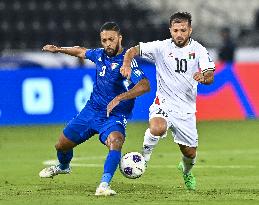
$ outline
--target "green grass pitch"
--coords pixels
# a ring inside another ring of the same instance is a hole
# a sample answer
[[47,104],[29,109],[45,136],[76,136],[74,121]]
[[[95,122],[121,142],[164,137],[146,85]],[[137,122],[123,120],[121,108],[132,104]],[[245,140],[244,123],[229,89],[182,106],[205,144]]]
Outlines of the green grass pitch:
[[[249,120],[250,121],[202,122],[198,123],[199,138],[198,161],[193,171],[197,180],[197,191],[189,191],[185,190],[181,176],[176,168],[181,157],[177,146],[172,140],[170,132],[166,139],[161,140],[153,154],[147,170],[141,178],[134,180],[127,179],[117,170],[112,183],[112,188],[119,194],[112,197],[95,197],[94,193],[100,179],[107,150],[99,141],[97,136],[75,148],[72,171],[71,175],[60,175],[52,179],[40,179],[38,175],[39,171],[46,166],[42,163],[50,163],[57,158],[54,146],[63,126],[42,126],[0,127],[0,205],[11,204],[9,205],[24,204],[28,205],[45,204],[79,205],[84,204],[94,205],[109,204],[116,205],[137,204],[153,205],[174,204],[196,205],[219,204],[227,205],[237,204],[242,205],[259,204],[259,121]],[[147,123],[129,123],[127,130],[127,137],[123,149],[123,153],[131,151],[139,151],[142,144],[143,134],[147,127]]]

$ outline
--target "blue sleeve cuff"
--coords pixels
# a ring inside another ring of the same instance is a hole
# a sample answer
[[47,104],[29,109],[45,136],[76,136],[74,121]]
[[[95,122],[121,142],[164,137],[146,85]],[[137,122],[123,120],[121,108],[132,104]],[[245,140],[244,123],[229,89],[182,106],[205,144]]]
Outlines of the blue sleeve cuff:
[[130,80],[133,84],[136,84],[143,79],[146,78],[146,77],[143,71],[139,68],[134,67],[133,69],[132,67],[132,72]]

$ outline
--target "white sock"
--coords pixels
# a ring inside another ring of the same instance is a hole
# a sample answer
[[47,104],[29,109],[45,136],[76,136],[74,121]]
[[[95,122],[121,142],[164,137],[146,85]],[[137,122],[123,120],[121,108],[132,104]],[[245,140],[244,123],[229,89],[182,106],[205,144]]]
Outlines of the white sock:
[[151,155],[154,148],[158,143],[160,138],[160,136],[155,136],[152,134],[151,133],[149,128],[148,128],[145,133],[143,144],[143,155],[145,159],[146,162],[150,160]]
[[189,174],[190,173],[192,168],[194,165],[196,161],[196,157],[194,158],[190,158],[183,156],[182,159],[184,167],[183,173],[185,174]]

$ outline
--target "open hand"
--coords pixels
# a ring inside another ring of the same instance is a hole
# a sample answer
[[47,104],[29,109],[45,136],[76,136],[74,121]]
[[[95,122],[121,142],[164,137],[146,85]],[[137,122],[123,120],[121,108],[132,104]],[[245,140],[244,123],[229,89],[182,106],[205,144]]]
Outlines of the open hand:
[[46,51],[54,53],[58,52],[58,47],[54,45],[45,45],[42,49],[42,51]]

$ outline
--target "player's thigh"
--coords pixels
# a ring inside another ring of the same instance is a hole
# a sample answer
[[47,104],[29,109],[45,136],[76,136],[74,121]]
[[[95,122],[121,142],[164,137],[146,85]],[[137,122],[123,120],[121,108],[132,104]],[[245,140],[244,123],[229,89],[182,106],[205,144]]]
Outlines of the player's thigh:
[[64,136],[73,142],[77,144],[83,143],[84,142],[90,138],[95,134],[98,132],[94,129],[93,130],[94,124],[95,116],[94,112],[90,109],[84,109],[83,112],[81,112],[67,124],[63,131]]
[[196,119],[195,114],[187,114],[183,116],[181,116],[173,115],[175,116],[171,118],[172,122],[172,126],[171,127],[174,134],[174,139],[175,143],[189,147],[197,147],[198,145],[198,135],[196,125]]
[[92,127],[90,122],[86,122],[78,119],[74,119],[64,128],[63,133],[66,137],[67,138],[78,145],[79,144],[80,144],[91,138],[94,134],[98,134],[97,133]]

